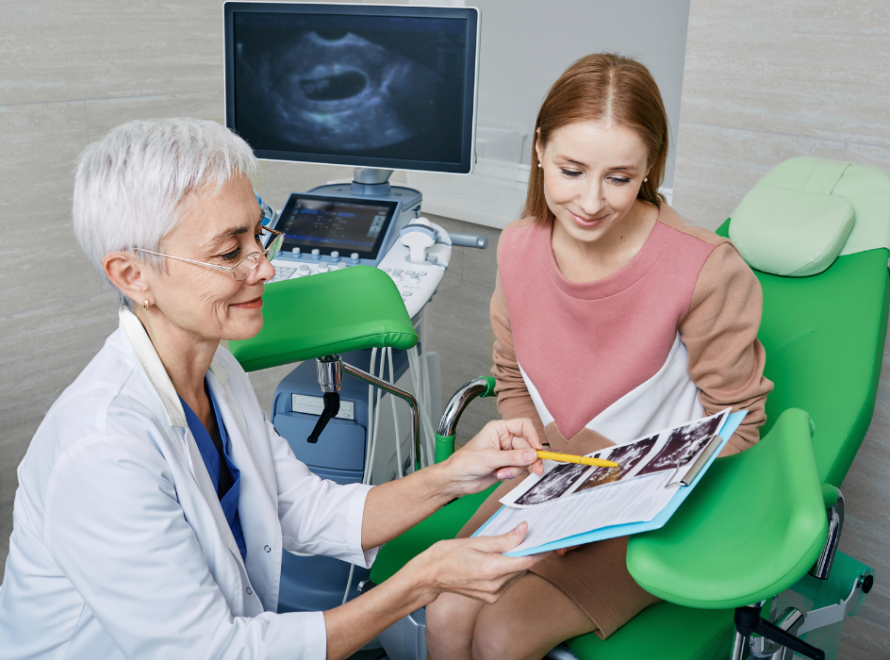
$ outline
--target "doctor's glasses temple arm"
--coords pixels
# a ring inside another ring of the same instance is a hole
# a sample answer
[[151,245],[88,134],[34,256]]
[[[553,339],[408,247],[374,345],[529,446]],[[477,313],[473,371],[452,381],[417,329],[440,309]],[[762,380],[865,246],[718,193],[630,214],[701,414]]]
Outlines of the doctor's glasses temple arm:
[[261,252],[254,252],[249,254],[243,259],[233,266],[229,267],[208,263],[156,252],[141,248],[131,248],[135,251],[143,252],[210,268],[230,272],[237,281],[242,281],[247,278],[252,271],[256,269],[259,264],[261,256],[265,256],[270,262],[276,257],[285,237],[284,233],[267,227],[262,227],[262,231],[266,231],[273,235],[268,247]]

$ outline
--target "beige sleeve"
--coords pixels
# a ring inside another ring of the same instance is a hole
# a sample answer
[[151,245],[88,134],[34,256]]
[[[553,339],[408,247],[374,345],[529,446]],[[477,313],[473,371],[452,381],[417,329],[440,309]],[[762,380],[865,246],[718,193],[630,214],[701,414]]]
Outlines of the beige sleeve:
[[700,391],[699,398],[708,416],[728,407],[737,410],[748,410],[748,414],[721,454],[738,453],[759,441],[759,429],[765,422],[765,401],[774,384],[762,376],[766,359],[764,349],[757,338],[762,312],[762,291],[758,280],[731,243],[722,243],[715,248],[706,261],[698,277],[690,307],[679,328],[681,338],[688,350],[688,372]]
[[490,305],[491,322],[495,338],[493,350],[493,367],[491,373],[496,379],[497,408],[503,419],[527,418],[531,419],[541,441],[546,444],[544,428],[521,374],[515,352],[507,304],[499,275]]

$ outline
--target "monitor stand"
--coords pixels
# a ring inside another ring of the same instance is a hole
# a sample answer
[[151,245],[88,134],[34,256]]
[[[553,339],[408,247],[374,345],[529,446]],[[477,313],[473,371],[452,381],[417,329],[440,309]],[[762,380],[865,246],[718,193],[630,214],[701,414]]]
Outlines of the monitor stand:
[[354,170],[353,181],[351,185],[351,193],[357,196],[388,197],[391,192],[391,186],[389,180],[393,170],[389,169],[364,168],[355,167]]
[[[390,184],[389,178],[394,170],[371,168],[354,168],[354,180],[349,184],[329,184],[317,187],[309,191],[314,194],[362,198],[372,198],[396,201],[400,203],[400,214],[407,214],[410,210],[414,217],[419,216],[422,197],[420,192],[411,188]],[[398,219],[399,228],[408,222],[410,216],[406,215]]]

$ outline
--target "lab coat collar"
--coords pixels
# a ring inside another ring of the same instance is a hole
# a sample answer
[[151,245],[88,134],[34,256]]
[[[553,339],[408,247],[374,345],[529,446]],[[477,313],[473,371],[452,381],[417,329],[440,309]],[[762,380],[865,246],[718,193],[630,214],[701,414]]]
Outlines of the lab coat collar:
[[119,312],[120,324],[149,380],[160,399],[170,426],[188,428],[186,417],[177,393],[151,341],[141,323],[134,313],[125,307],[121,307]]
[[[140,321],[133,312],[125,307],[121,307],[119,312],[120,324],[148,378],[159,397],[164,408],[168,423],[173,427],[188,428],[187,420],[178,395],[152,343]],[[228,371],[214,358],[210,366],[210,371],[225,389],[229,376]]]

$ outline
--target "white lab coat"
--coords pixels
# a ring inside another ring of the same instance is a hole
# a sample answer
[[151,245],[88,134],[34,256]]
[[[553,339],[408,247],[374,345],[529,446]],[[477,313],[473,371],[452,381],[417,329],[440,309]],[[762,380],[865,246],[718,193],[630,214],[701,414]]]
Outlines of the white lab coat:
[[207,378],[229,434],[234,461],[241,473],[239,512],[248,554],[243,562],[174,388],[143,328],[133,313],[122,309],[119,329],[46,415],[18,469],[19,484],[14,501],[14,524],[4,581],[0,589],[0,658],[50,659],[151,658],[325,658],[326,629],[322,613],[276,614],[282,549],[331,556],[368,568],[377,552],[361,550],[361,523],[368,486],[340,486],[311,474],[265,418],[245,373],[227,350],[219,348]]

